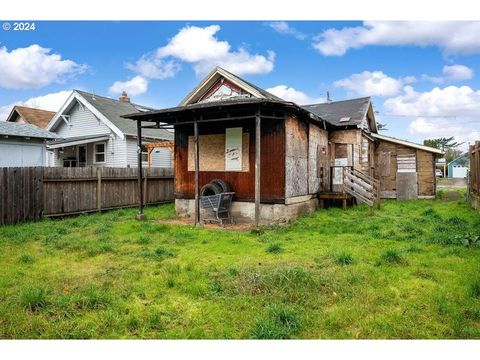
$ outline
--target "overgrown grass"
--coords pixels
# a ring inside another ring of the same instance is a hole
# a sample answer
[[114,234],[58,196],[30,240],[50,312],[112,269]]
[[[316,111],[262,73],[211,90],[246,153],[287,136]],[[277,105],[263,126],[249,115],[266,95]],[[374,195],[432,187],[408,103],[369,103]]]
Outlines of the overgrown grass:
[[287,226],[272,226],[254,230],[196,229],[188,226],[170,225],[164,221],[174,217],[173,204],[145,208],[149,220],[142,222],[135,221],[135,209],[127,209],[0,228],[0,338],[244,338],[267,339],[306,338],[480,338],[480,216],[461,199],[457,201],[428,200],[403,202],[387,201],[372,215],[364,205],[344,210],[334,208],[318,211]]

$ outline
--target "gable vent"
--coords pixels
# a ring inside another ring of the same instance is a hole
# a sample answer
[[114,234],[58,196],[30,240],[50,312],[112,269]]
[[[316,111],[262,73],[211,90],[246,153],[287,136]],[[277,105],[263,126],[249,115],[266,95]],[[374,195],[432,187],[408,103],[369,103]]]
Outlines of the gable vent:
[[346,122],[350,121],[351,118],[349,117],[343,117],[338,121],[341,122]]

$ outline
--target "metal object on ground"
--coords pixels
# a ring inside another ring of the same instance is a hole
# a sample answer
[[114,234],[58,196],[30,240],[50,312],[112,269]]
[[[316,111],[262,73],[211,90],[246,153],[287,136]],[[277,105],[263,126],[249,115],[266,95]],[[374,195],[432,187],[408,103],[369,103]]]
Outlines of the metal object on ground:
[[206,196],[200,196],[200,202],[201,208],[210,211],[214,217],[206,217],[202,220],[205,222],[209,221],[212,222],[219,222],[223,227],[224,221],[228,220],[230,223],[234,223],[230,213],[234,192],[227,192],[214,195]]

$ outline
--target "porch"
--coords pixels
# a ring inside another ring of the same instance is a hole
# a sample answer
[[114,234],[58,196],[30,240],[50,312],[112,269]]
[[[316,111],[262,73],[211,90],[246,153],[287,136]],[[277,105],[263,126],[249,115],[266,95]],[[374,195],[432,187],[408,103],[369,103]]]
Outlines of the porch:
[[99,135],[101,136],[85,137],[80,137],[61,139],[50,142],[47,146],[47,150],[49,150],[49,166],[66,167],[104,166],[107,161],[107,152],[108,142],[110,139],[110,135]]

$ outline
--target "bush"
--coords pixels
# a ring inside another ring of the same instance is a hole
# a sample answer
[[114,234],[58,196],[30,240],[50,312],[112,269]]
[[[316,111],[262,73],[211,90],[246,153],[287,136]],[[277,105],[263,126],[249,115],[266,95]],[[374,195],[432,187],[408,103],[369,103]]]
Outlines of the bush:
[[336,261],[338,265],[344,266],[349,265],[353,263],[353,257],[351,254],[347,253],[342,253],[337,256],[337,260]]
[[282,252],[283,249],[282,249],[281,245],[277,243],[273,243],[273,244],[268,245],[265,252],[272,253],[276,254]]

